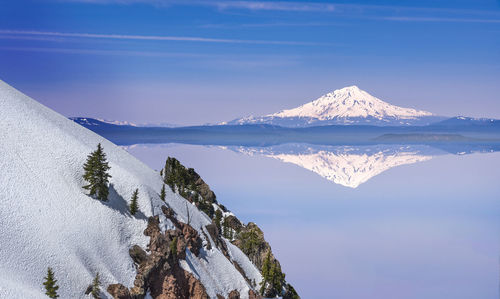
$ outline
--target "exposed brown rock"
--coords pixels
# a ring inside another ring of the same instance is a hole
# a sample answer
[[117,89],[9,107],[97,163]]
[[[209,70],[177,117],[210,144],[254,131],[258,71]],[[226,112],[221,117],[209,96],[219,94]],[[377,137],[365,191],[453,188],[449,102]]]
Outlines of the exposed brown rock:
[[250,289],[248,293],[249,297],[249,299],[262,299],[262,296],[261,296],[254,291],[255,290]]
[[237,232],[238,232],[244,227],[242,223],[240,222],[238,218],[232,215],[228,215],[230,216],[226,217],[226,222],[229,227],[230,228]]
[[202,246],[202,241],[197,231],[189,225],[185,224],[183,224],[182,233],[187,244],[187,248],[194,254],[197,256],[199,255],[199,252]]
[[133,247],[129,249],[129,254],[133,261],[137,264],[141,264],[141,263],[146,261],[147,259],[147,254],[140,246],[136,245],[133,246]]
[[[195,254],[199,254],[202,245],[202,241],[195,229],[188,225],[183,223],[177,222],[178,227],[174,230],[169,230],[164,233],[162,233],[159,227],[159,216],[149,217],[147,227],[143,233],[151,238],[148,247],[149,255],[138,246],[133,246],[129,251],[131,257],[138,266],[134,285],[130,290],[119,284],[108,286],[108,292],[116,299],[137,299],[144,298],[148,289],[149,289],[153,298],[164,299],[184,298],[205,299],[209,299],[204,287],[193,275],[179,267],[179,259],[184,259],[186,254],[186,248]],[[175,219],[174,215],[170,212],[169,208],[164,208],[164,213]],[[177,246],[171,246],[175,240]]]
[[217,203],[215,193],[211,190],[210,189],[209,185],[205,183],[201,177],[200,177],[196,180],[195,184],[197,187],[202,198],[212,203]]
[[156,299],[207,299],[209,298],[203,285],[190,273],[177,266],[167,270],[163,273],[159,273],[159,275],[155,275],[155,277],[163,277],[163,279],[155,279],[151,281],[150,290],[152,297]]
[[118,299],[132,299],[132,298],[128,289],[129,288],[127,288],[121,284],[110,284],[107,289],[108,293],[112,295],[113,298]]
[[240,295],[238,291],[236,290],[231,291],[228,295],[228,299],[240,299]]

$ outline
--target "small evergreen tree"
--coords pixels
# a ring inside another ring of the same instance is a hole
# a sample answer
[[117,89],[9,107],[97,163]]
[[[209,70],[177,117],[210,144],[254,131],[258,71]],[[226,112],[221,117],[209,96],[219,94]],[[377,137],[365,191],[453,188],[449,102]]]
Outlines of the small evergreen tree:
[[222,228],[223,236],[228,239],[231,240],[233,239],[233,231],[231,227],[229,226],[228,217],[224,217],[222,224]]
[[47,275],[44,279],[46,280],[43,283],[43,284],[46,290],[45,294],[50,298],[58,298],[59,296],[56,291],[60,288],[56,284],[57,280],[55,279],[54,274],[52,270],[53,269],[49,267],[47,270]]
[[138,196],[138,189],[136,189],[133,194],[132,197],[131,202],[129,207],[131,215],[135,215],[138,210],[138,202],[137,204]]
[[177,254],[177,237],[174,237],[174,238],[170,244],[170,252],[174,259],[175,259],[175,258]]
[[262,271],[261,271],[263,279],[262,280],[260,283],[261,288],[260,289],[260,294],[263,295],[264,295],[264,293],[266,286],[270,279],[271,269],[270,251],[268,251],[268,252],[262,266]]
[[108,172],[110,168],[108,163],[106,159],[106,156],[100,143],[99,143],[96,151],[95,151],[88,155],[86,163],[84,165],[84,173],[83,178],[89,183],[82,188],[90,191],[89,196],[97,196],[98,199],[106,201],[109,193],[108,186],[110,176]]
[[101,285],[99,273],[97,272],[95,277],[92,283],[92,289],[91,294],[94,299],[98,299],[102,298],[100,296],[101,289],[100,291],[100,285]]
[[160,195],[161,200],[165,201],[166,197],[165,184],[163,184]]
[[216,213],[215,211],[215,216],[214,221],[220,232],[221,228],[221,224],[222,216],[223,216],[221,210],[219,209],[217,209]]

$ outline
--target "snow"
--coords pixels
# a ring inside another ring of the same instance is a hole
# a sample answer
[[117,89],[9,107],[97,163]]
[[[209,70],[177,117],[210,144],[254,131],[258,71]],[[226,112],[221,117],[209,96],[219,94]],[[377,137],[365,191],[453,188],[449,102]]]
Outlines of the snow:
[[[136,243],[144,248],[149,239],[143,234],[149,216],[162,214],[159,193],[163,184],[160,175],[119,147],[24,95],[0,80],[0,200],[0,232],[2,239],[0,250],[0,298],[45,298],[42,282],[48,267],[52,267],[59,285],[60,298],[86,298],[84,291],[98,271],[104,286],[118,282],[131,287],[136,274],[135,267],[128,253],[129,248]],[[201,261],[190,254],[188,268],[193,272],[198,272],[206,288],[224,295],[234,288],[242,294],[247,294],[248,286],[237,270],[229,270],[231,263],[214,247]],[[89,198],[83,188],[82,167],[88,154],[95,149],[98,143],[102,144],[111,167],[110,194],[108,203]],[[178,215],[179,220],[187,222],[187,209],[191,219],[191,225],[201,233],[205,225],[211,223],[210,219],[180,196],[166,187],[167,196],[166,201]],[[132,192],[139,188],[139,204],[140,212],[133,217],[127,211]],[[162,218],[162,230],[172,228],[172,223]],[[244,264],[244,268],[250,268],[254,265]]]
[[296,127],[316,125],[323,125],[340,124],[344,125],[357,124],[390,125],[417,125],[428,124],[441,118],[429,112],[410,108],[405,108],[392,105],[379,99],[360,89],[356,86],[349,86],[329,93],[313,101],[295,108],[283,110],[279,112],[260,116],[251,116],[219,124],[246,124],[265,123],[289,127]]
[[355,86],[349,86],[327,94],[321,97],[316,100],[296,108],[282,111],[268,116],[285,117],[309,117],[316,118],[320,120],[325,120],[332,119],[336,117],[366,117],[371,116],[380,119],[387,117],[393,117],[403,119],[411,119],[423,116],[431,116],[432,113],[415,109],[398,107],[385,102],[371,95]]

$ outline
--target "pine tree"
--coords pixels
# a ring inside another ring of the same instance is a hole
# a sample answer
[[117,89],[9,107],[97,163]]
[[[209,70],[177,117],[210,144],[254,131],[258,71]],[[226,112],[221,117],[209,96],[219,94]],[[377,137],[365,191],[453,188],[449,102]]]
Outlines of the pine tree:
[[89,184],[82,187],[90,191],[89,196],[97,196],[98,199],[106,201],[109,193],[108,186],[110,176],[108,172],[110,168],[108,163],[106,159],[106,156],[100,143],[99,143],[96,151],[95,151],[88,155],[86,163],[84,165],[84,173],[83,177]]
[[91,295],[92,295],[94,299],[98,299],[102,298],[100,296],[101,289],[100,291],[100,283],[101,285],[99,273],[97,272],[95,277],[92,283],[92,288]]
[[138,189],[136,189],[133,194],[132,197],[131,202],[129,207],[130,211],[130,212],[133,216],[138,210],[138,205],[137,201],[138,197]]
[[160,195],[161,200],[165,201],[166,196],[165,185],[166,184],[163,184]]
[[177,254],[177,237],[173,237],[175,238],[171,241],[170,246],[170,252],[174,259],[175,259],[175,258]]
[[214,221],[220,232],[221,228],[221,224],[222,216],[223,216],[221,211],[222,210],[218,209],[217,210],[215,213],[215,217]]
[[55,279],[54,274],[52,270],[53,269],[49,267],[47,271],[47,276],[43,279],[45,279],[45,282],[43,282],[44,287],[45,285],[46,292],[45,294],[50,298],[57,298],[60,296],[56,293],[59,288],[60,287],[56,285],[57,280]]
[[264,295],[264,293],[267,283],[270,281],[271,269],[270,251],[268,251],[268,252],[262,266],[262,271],[261,271],[263,279],[262,280],[260,284],[261,285],[260,292],[261,295]]

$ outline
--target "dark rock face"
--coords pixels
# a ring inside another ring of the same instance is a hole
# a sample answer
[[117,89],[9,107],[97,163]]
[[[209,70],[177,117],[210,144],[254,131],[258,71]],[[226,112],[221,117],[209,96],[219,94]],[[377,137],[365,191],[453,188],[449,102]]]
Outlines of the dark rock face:
[[231,215],[226,218],[226,222],[230,228],[237,232],[241,231],[244,227],[242,223],[240,222],[238,218],[232,215]]
[[197,187],[202,198],[212,203],[217,203],[215,193],[210,189],[209,185],[205,183],[202,178],[198,176],[198,178],[195,182],[195,184]]

